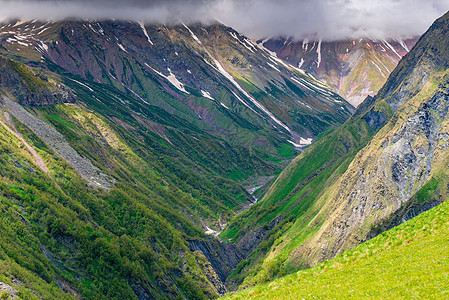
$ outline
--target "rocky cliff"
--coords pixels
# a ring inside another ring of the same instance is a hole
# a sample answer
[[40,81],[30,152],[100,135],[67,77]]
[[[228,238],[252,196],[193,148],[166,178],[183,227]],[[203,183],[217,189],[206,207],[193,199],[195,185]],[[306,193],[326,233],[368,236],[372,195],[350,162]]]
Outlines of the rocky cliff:
[[76,101],[72,91],[63,85],[48,77],[44,72],[38,73],[34,73],[33,69],[19,63],[0,56],[0,85],[3,91],[11,94],[14,98],[19,99],[19,103],[26,106],[46,106],[64,103],[72,103]]

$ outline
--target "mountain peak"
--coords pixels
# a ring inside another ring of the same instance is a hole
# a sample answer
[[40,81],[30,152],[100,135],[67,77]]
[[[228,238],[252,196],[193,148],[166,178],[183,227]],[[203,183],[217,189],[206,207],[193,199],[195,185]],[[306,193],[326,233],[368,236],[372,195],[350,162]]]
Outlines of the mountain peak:
[[276,52],[279,57],[308,72],[324,82],[336,92],[356,107],[368,96],[374,96],[386,81],[389,75],[403,56],[407,54],[417,41],[418,37],[405,40],[378,40],[366,38],[328,42],[319,40],[310,40],[296,41],[292,39],[269,39],[264,41],[264,46],[272,51]]

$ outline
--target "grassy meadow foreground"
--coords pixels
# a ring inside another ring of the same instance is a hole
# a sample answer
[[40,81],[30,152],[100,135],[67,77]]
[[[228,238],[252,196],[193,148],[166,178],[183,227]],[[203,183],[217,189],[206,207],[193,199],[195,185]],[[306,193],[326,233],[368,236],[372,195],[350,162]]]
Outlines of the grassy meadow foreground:
[[420,298],[433,299],[443,299],[449,297],[449,203],[446,202],[397,227],[392,229],[361,245],[344,253],[332,260],[326,261],[310,269],[300,271],[276,280],[268,284],[259,285],[225,297],[225,299],[280,299],[351,298],[400,299]]

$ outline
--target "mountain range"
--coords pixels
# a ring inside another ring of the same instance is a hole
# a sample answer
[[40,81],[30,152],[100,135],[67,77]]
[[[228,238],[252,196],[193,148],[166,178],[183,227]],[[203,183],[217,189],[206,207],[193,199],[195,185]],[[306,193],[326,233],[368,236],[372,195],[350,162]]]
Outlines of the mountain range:
[[[445,224],[439,216],[445,215],[447,188],[448,41],[449,13],[437,20],[420,39],[381,41],[367,39],[335,42],[298,42],[277,38],[255,42],[222,23],[165,25],[112,20],[99,21],[71,20],[52,22],[13,20],[0,23],[0,207],[2,220],[0,242],[0,295],[32,299],[211,299],[231,291],[262,284],[302,269],[323,270],[323,263],[355,269],[354,259],[361,263],[382,249],[411,251],[417,236],[428,237],[420,226],[433,229],[431,236],[441,243]],[[267,286],[257,287],[234,297],[279,297],[261,292]],[[269,285],[287,291],[285,283],[292,284],[291,276]],[[436,267],[438,279],[444,274]],[[390,258],[381,256],[380,263]]]
[[[207,26],[182,24],[171,27],[119,21],[74,21],[46,22],[13,20],[0,25],[1,100],[2,160],[1,172],[3,219],[1,253],[3,261],[0,281],[10,286],[19,284],[18,294],[57,299],[74,297],[87,298],[212,298],[227,292],[223,282],[244,256],[234,246],[222,243],[214,236],[237,213],[254,202],[256,198],[247,191],[270,180],[282,170],[289,161],[323,131],[338,127],[354,110],[353,106],[311,76],[280,60],[232,29],[220,24]],[[213,261],[203,247],[229,255]]]
[[368,96],[375,96],[380,89],[385,83],[389,75],[394,69],[402,57],[408,53],[416,43],[419,37],[409,38],[410,39],[383,40],[369,39],[365,38],[353,40],[325,41],[311,41],[307,40],[299,41],[281,38],[258,41],[271,51],[275,52],[278,57],[307,72],[324,82],[333,90],[356,107]]

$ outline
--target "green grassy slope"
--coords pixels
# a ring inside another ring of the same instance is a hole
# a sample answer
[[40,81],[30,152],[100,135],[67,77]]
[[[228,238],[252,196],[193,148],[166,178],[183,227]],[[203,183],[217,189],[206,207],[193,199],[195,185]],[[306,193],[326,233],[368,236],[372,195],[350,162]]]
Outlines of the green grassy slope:
[[[190,298],[212,297],[216,292],[205,278],[194,254],[190,252],[186,240],[204,237],[195,215],[206,218],[226,209],[224,202],[212,202],[206,191],[195,190],[195,174],[190,182],[179,178],[183,173],[170,176],[158,172],[157,165],[147,156],[137,156],[130,148],[105,149],[87,136],[65,132],[79,152],[90,153],[89,156],[110,164],[103,167],[108,174],[116,178],[115,187],[108,192],[91,190],[68,164],[56,156],[38,137],[16,122],[17,130],[42,158],[49,170],[47,175],[37,167],[21,140],[13,136],[5,128],[1,127],[1,199],[5,221],[1,223],[2,239],[0,244],[4,266],[3,276],[20,280],[40,295],[53,292],[50,288],[61,282],[86,298],[135,298],[139,289],[158,298],[185,295]],[[43,293],[35,289],[33,276],[38,276],[47,282],[49,288]],[[177,187],[176,180],[189,182]],[[106,159],[113,152],[115,159],[106,161]],[[195,295],[191,294],[191,287],[195,287]],[[59,126],[62,132],[69,129]]]
[[[221,234],[220,237],[236,242],[242,239],[253,228],[261,227],[277,218],[282,218],[284,221],[266,234],[264,245],[257,250],[248,260],[243,262],[231,276],[231,280],[241,283],[245,277],[245,284],[252,284],[269,280],[278,275],[293,270],[286,270],[281,267],[287,256],[279,256],[267,266],[262,266],[267,252],[276,243],[280,243],[282,235],[289,230],[294,230],[290,227],[295,224],[295,231],[304,239],[311,235],[314,231],[301,231],[301,227],[305,227],[316,215],[319,211],[321,205],[317,201],[323,194],[346,170],[358,151],[364,147],[373,135],[372,130],[360,115],[334,131],[324,135],[297,157],[281,174],[267,192],[261,201],[242,214],[234,218]],[[375,109],[383,114],[388,115],[388,111],[381,106]]]
[[[271,174],[277,169],[263,160],[265,154],[242,147],[234,146],[157,107],[140,103],[109,86],[87,82],[80,84],[70,79],[46,73],[54,81],[65,81],[77,96],[77,103],[25,108],[28,112],[52,125],[82,157],[86,158],[111,179],[112,189],[92,189],[73,167],[56,154],[37,134],[14,117],[14,113],[6,106],[0,107],[0,205],[2,220],[0,224],[0,280],[19,290],[19,296],[26,299],[32,294],[48,299],[71,298],[70,294],[92,299],[134,299],[139,297],[204,299],[216,297],[219,292],[212,282],[215,273],[201,253],[190,251],[188,240],[205,240],[204,224],[217,230],[248,200],[249,195],[241,186],[240,181],[250,176]],[[9,89],[5,88],[1,91],[13,98]]]
[[[226,238],[237,239],[245,232],[245,227],[260,225],[282,214],[291,214],[295,216],[301,215],[326,186],[326,183],[331,175],[336,171],[340,173],[345,171],[345,166],[344,162],[351,159],[358,150],[367,143],[371,134],[365,121],[359,118],[344,127],[340,128],[320,139],[297,157],[282,173],[267,193],[262,201],[247,212],[241,218],[241,223],[233,223],[222,233],[222,237]],[[340,142],[345,139],[346,145]],[[239,231],[233,231],[234,228],[239,228]]]
[[336,258],[322,263],[310,269],[300,271],[276,280],[271,283],[257,286],[226,297],[223,299],[308,299],[312,298],[335,299],[357,298],[388,299],[422,298],[431,299],[441,299],[449,297],[449,259],[448,254],[449,238],[449,203],[447,202],[430,210],[401,225],[392,229],[361,245],[344,253]]
[[[415,48],[402,60],[376,98],[364,102],[353,117],[340,128],[321,138],[293,161],[282,173],[261,201],[247,212],[233,219],[221,236],[237,242],[247,241],[249,236],[259,233],[256,228],[262,228],[280,219],[285,220],[276,227],[267,232],[261,245],[246,262],[242,262],[231,277],[243,287],[271,280],[275,277],[313,265],[355,246],[368,238],[371,226],[388,229],[383,223],[398,224],[400,220],[392,221],[395,212],[406,214],[411,207],[425,207],[424,203],[413,202],[413,195],[436,175],[445,161],[446,152],[444,136],[447,130],[446,108],[447,94],[447,42],[440,41],[449,23],[447,15],[439,19],[420,40]],[[441,189],[441,197],[435,197],[435,204],[444,201],[445,189]],[[418,157],[416,165],[404,158],[408,155]],[[398,169],[405,170],[398,176]],[[448,180],[439,178],[443,184]]]

